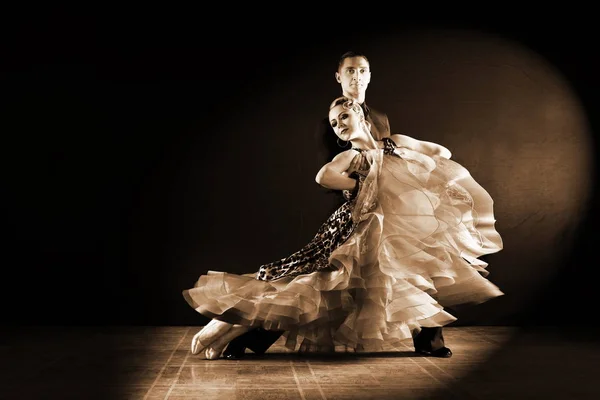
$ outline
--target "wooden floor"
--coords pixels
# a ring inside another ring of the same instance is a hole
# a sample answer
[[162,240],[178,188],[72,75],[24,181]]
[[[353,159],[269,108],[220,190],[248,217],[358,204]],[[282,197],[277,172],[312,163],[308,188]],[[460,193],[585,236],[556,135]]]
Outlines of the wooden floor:
[[139,327],[37,328],[30,327],[5,330],[0,337],[0,399],[227,399],[297,399],[302,400],[367,399],[480,399],[484,400],[507,399],[600,399],[600,345],[595,341],[546,329],[534,332],[518,330],[510,327],[457,327],[445,329],[446,343],[455,352],[451,359],[437,359],[416,355],[409,340],[403,348],[377,353],[341,354],[327,357],[303,356],[288,351],[278,341],[262,359],[250,354],[243,360],[200,360],[189,352],[190,339],[199,327]]

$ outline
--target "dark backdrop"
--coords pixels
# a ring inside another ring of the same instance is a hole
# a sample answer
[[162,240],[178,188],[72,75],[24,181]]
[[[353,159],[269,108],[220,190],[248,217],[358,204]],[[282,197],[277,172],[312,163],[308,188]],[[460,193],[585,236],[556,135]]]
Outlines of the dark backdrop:
[[400,18],[389,16],[340,30],[344,20],[296,13],[297,20],[229,15],[148,12],[97,14],[54,11],[13,20],[5,55],[2,163],[3,249],[3,322],[8,324],[91,325],[113,324],[192,325],[206,322],[184,302],[180,292],[209,270],[248,273],[305,245],[333,208],[332,198],[313,181],[318,168],[313,130],[340,89],[333,76],[339,55],[348,50],[365,51],[372,63],[372,80],[366,96],[370,105],[388,113],[393,131],[444,144],[495,199],[497,226],[504,239],[505,250],[487,258],[492,279],[507,295],[477,307],[456,311],[460,324],[577,324],[595,310],[593,292],[597,275],[594,258],[597,202],[594,183],[598,88],[590,25],[582,22],[557,31],[554,19],[520,17],[496,23],[482,18]]

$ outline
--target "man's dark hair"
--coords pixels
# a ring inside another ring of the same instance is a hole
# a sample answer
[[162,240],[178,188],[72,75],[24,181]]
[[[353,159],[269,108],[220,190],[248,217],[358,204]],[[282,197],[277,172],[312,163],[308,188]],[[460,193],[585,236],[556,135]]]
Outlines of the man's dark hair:
[[346,52],[340,56],[338,64],[338,72],[342,65],[343,65],[345,58],[361,57],[365,59],[366,62],[370,64],[370,63],[367,57],[362,53],[352,51],[348,51]]

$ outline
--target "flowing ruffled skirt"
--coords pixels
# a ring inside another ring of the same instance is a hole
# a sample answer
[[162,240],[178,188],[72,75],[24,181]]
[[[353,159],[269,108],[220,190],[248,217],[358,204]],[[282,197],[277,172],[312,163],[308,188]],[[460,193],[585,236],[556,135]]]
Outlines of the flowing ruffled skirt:
[[476,304],[504,294],[486,278],[488,265],[477,257],[502,250],[502,240],[494,226],[493,201],[489,194],[474,180],[466,169],[453,161],[438,157],[431,157],[406,149],[397,149],[397,155],[385,155],[380,151],[370,151],[371,168],[353,205],[352,217],[354,226],[348,238],[328,255],[329,267],[297,275],[283,276],[273,280],[260,280],[253,274],[241,275],[212,271],[200,277],[193,288],[184,291],[184,297],[190,305],[203,315],[232,323],[286,331],[287,347],[295,349],[301,338],[314,344],[366,350],[378,350],[388,345],[395,346],[412,336],[413,330],[422,327],[443,326],[457,319],[442,307],[469,303]]

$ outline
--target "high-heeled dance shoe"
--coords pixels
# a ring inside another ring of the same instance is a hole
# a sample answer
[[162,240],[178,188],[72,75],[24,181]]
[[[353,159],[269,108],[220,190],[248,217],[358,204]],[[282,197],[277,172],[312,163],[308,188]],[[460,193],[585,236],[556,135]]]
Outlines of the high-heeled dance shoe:
[[195,355],[203,353],[206,348],[215,340],[230,332],[232,328],[232,325],[218,320],[213,319],[197,333],[196,333],[192,339],[190,349],[191,353]]
[[195,334],[196,335],[192,338],[190,350],[192,354],[196,355],[202,353],[208,345],[201,342],[200,338],[201,334],[201,332],[199,332]]
[[255,328],[239,336],[231,341],[223,352],[223,358],[231,360],[236,360],[244,358],[246,353],[246,349],[250,349],[254,353],[258,355],[263,355],[277,340],[283,333],[283,331],[276,331],[266,330],[262,328]]

